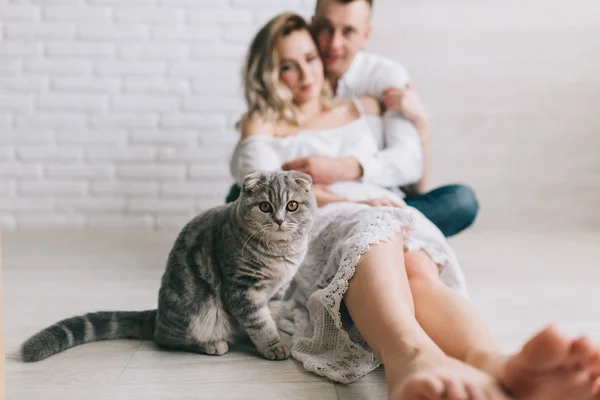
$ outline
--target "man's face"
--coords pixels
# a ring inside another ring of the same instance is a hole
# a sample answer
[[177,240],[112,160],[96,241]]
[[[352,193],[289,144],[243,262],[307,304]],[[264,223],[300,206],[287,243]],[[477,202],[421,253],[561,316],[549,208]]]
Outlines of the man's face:
[[348,69],[357,52],[363,48],[371,32],[370,21],[371,10],[367,1],[356,0],[346,4],[333,0],[318,0],[317,7],[312,23],[313,27],[316,34],[325,69],[330,76],[340,78]]

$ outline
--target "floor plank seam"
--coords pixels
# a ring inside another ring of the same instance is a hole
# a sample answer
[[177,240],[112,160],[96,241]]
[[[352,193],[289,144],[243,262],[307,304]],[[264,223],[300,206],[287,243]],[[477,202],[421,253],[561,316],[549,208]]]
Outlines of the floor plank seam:
[[338,386],[335,384],[333,384],[337,400],[341,400],[340,394],[338,390]]
[[133,359],[137,353],[139,349],[144,342],[144,340],[141,340],[139,344],[136,348],[132,355],[127,362],[125,366],[119,374],[117,378],[117,380],[116,384],[118,385],[120,382],[121,377],[124,372],[130,364]]

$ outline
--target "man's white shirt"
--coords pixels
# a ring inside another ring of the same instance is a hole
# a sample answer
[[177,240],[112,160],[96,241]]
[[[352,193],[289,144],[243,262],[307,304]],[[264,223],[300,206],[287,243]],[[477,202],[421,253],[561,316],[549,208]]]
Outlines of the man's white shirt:
[[[413,124],[396,111],[386,111],[381,118],[371,116],[367,116],[381,151],[371,156],[358,155],[354,156],[363,168],[362,181],[390,188],[411,184],[417,182],[421,178],[423,169],[423,159],[421,142],[419,133]],[[383,92],[390,88],[403,88],[410,82],[410,78],[405,68],[398,63],[388,58],[376,54],[360,51],[355,57],[348,71],[339,79],[336,91],[336,97],[352,98],[363,96],[373,96],[381,102]]]

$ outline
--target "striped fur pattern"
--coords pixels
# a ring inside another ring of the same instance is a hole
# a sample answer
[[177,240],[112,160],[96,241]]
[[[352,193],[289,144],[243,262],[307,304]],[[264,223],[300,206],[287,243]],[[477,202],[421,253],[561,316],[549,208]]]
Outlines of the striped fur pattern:
[[39,361],[71,347],[95,341],[126,338],[152,340],[164,348],[218,355],[227,353],[229,345],[240,339],[249,337],[263,357],[274,360],[285,359],[291,354],[289,348],[283,345],[268,306],[269,301],[283,295],[306,254],[308,246],[308,236],[317,208],[310,176],[293,172],[258,172],[248,175],[243,182],[241,195],[237,201],[208,210],[191,220],[180,232],[170,252],[158,296],[158,309],[138,312],[132,311],[97,312],[62,320],[27,339],[21,347],[22,359],[27,362]]

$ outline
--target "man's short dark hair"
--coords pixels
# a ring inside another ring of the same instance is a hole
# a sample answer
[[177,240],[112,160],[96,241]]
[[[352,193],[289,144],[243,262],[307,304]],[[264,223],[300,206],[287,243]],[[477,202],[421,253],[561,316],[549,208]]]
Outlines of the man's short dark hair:
[[333,0],[339,3],[347,4],[351,3],[355,1],[366,1],[371,8],[373,7],[374,0]]
[[[352,2],[357,0],[335,0],[335,1],[346,4]],[[370,5],[368,6],[373,7],[373,4],[374,0],[363,0],[365,1]]]

